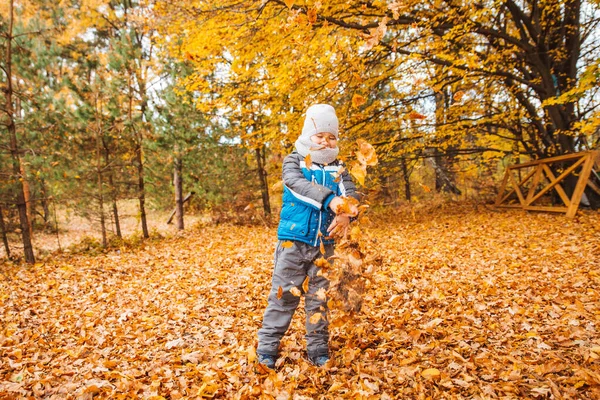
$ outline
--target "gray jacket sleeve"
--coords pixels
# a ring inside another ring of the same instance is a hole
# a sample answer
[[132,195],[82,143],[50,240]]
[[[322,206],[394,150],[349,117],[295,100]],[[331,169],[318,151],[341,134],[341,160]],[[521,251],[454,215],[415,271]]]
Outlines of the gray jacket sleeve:
[[283,183],[297,200],[308,206],[319,210],[323,208],[324,201],[331,195],[335,195],[332,190],[324,186],[308,180],[303,173],[300,164],[304,159],[299,153],[292,153],[285,158],[283,164]]

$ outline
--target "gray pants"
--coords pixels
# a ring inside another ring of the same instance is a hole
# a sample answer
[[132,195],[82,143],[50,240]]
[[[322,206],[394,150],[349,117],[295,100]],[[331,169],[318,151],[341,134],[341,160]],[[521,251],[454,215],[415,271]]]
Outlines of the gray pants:
[[[309,276],[308,291],[305,296],[307,353],[309,357],[314,358],[324,355],[328,355],[328,343],[329,335],[328,330],[327,303],[326,299],[320,299],[316,294],[320,288],[327,290],[330,282],[325,278],[317,275],[319,268],[314,265],[313,261],[323,256],[327,258],[333,255],[334,245],[325,246],[326,254],[322,255],[319,248],[300,242],[294,241],[290,247],[281,245],[286,242],[279,241],[275,252],[274,269],[271,290],[268,299],[268,305],[264,314],[262,327],[258,332],[259,342],[257,352],[272,355],[277,355],[281,339],[287,331],[300,300],[299,296],[290,292],[294,286],[303,292],[302,285],[306,277]],[[322,317],[313,317],[315,313],[320,313]],[[282,296],[278,299],[278,290]]]

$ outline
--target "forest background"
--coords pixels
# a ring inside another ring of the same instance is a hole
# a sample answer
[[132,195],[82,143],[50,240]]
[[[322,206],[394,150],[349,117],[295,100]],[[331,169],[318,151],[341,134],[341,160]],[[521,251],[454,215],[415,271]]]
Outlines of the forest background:
[[[50,2],[7,0],[0,5],[1,104],[0,145],[0,227],[4,254],[35,262],[34,232],[60,232],[65,214],[88,219],[104,247],[123,236],[123,215],[135,218],[137,235],[147,239],[151,234],[147,210],[176,210],[176,227],[183,229],[183,199],[193,192],[188,208],[220,220],[248,218],[264,222],[277,212],[281,161],[291,150],[301,126],[304,109],[316,102],[333,103],[341,120],[342,156],[373,207],[428,200],[441,194],[481,202],[493,200],[506,165],[596,148],[600,141],[598,29],[599,5],[596,0],[524,1],[295,1],[291,0],[231,1],[115,1],[95,0]],[[358,138],[374,145],[380,162],[367,176],[363,165],[354,162]],[[590,193],[591,207],[599,205]]]

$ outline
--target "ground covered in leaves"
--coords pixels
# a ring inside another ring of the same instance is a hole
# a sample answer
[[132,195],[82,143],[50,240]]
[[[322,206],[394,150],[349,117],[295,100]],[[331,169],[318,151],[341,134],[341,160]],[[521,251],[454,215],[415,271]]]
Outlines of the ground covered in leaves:
[[309,365],[304,352],[304,314],[300,309],[282,345],[280,361],[274,374],[256,367],[254,350],[269,287],[276,228],[225,225],[199,226],[178,237],[151,241],[135,249],[123,249],[98,256],[56,256],[32,267],[4,265],[0,277],[0,398],[8,398],[236,398],[362,398],[469,399],[520,398],[600,398],[600,214],[589,212],[570,220],[561,215],[530,214],[453,206],[403,210],[371,218],[372,224],[363,227],[363,249],[380,257],[380,262],[368,281],[361,312],[348,320],[338,311],[332,312],[331,365],[322,369]]

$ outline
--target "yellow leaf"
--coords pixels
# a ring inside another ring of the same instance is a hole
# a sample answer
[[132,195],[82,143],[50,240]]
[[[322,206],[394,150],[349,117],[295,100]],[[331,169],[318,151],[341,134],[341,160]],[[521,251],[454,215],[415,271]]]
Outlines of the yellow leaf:
[[305,293],[308,293],[309,286],[309,282],[310,278],[307,276],[304,281],[302,285],[302,288]]
[[293,242],[289,241],[285,241],[280,245],[284,248],[291,248],[293,246]]
[[302,293],[301,292],[298,288],[294,286],[294,287],[291,288],[290,291],[291,294],[297,297],[300,297]]
[[285,5],[290,9],[292,8],[294,4],[294,0],[284,0]]
[[324,245],[322,238],[321,237],[320,244],[320,250],[321,254],[325,255],[324,254],[326,253]]
[[352,175],[357,181],[361,186],[364,186],[365,179],[366,177],[366,164],[354,163],[350,171]]
[[429,368],[427,369],[426,369],[421,372],[421,376],[425,378],[434,378],[440,376],[440,371],[436,368]]

